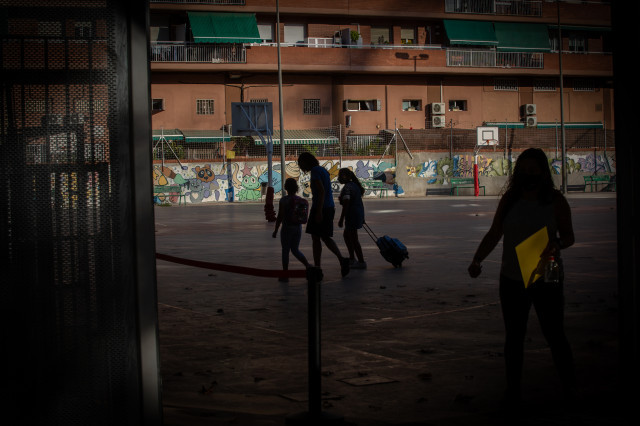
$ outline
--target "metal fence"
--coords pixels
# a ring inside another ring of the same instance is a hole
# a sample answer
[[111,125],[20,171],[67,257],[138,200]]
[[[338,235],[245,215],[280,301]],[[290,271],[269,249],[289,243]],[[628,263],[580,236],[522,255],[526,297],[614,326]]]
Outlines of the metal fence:
[[480,68],[484,67],[495,68],[529,68],[544,69],[544,54],[539,52],[500,52],[493,50],[447,49],[446,54],[447,66],[454,67],[471,67]]
[[445,12],[454,13],[491,14],[501,15],[522,16],[542,16],[542,0],[445,0]]
[[245,0],[150,0],[150,3],[162,3],[185,4],[191,5],[194,4],[220,5],[245,5]]
[[[477,129],[444,128],[440,129],[401,129],[396,132],[392,130],[383,130],[376,134],[347,134],[345,127],[340,125],[321,129],[312,129],[313,133],[325,136],[308,142],[297,140],[293,141],[287,140],[285,144],[285,157],[294,161],[301,152],[310,152],[319,157],[339,159],[358,158],[393,158],[397,153],[448,152],[453,155],[471,152],[475,149],[477,141]],[[230,141],[222,142],[198,142],[170,141],[164,145],[152,144],[154,160],[207,161],[223,161],[229,152],[234,158],[252,161],[262,161],[267,159],[266,147],[256,138],[248,137],[232,137]],[[557,158],[562,148],[561,128],[540,128],[503,128],[499,130],[499,143],[497,147],[487,147],[482,150],[508,151],[517,151],[532,147],[541,148]],[[598,128],[565,128],[565,148],[570,151],[590,151],[615,150],[615,131]],[[281,158],[279,141],[274,141],[272,158]]]
[[195,62],[218,63],[246,63],[246,47],[241,44],[210,44],[177,42],[150,42],[150,60],[153,62]]

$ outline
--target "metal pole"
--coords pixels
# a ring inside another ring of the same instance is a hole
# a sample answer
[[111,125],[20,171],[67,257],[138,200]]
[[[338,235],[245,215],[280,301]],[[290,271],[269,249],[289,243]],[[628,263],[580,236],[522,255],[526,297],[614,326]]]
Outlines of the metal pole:
[[564,90],[563,79],[562,56],[562,33],[560,21],[560,15],[559,0],[556,0],[557,10],[558,32],[558,44],[559,66],[560,96],[561,126],[561,136],[562,154],[561,159],[562,187],[561,189],[563,194],[567,194],[567,178],[566,155],[566,141],[564,117]]
[[450,158],[453,162],[453,126],[452,119],[450,119]]
[[285,424],[298,426],[339,424],[343,424],[343,418],[340,414],[323,412],[322,407],[321,380],[321,353],[320,349],[321,345],[320,332],[321,328],[320,324],[321,316],[321,293],[320,282],[324,276],[320,267],[316,267],[307,268],[306,275],[308,286],[308,341],[308,411],[287,416]]
[[606,171],[610,173],[611,172],[611,168],[608,160],[607,153],[607,137],[606,120],[603,120],[604,141],[604,156]]
[[[278,69],[279,106],[280,132],[281,167],[281,183],[283,189],[286,178],[285,143],[283,109],[282,77],[281,56],[280,29],[279,0],[276,0],[277,34],[277,47]],[[284,194],[284,190],[282,190],[282,194]]]
[[555,155],[554,159],[557,159],[558,157],[558,124],[556,119],[555,127],[555,131],[556,147]]
[[394,119],[395,133],[395,166],[397,172],[398,164],[398,135],[399,131],[397,125],[397,118]]
[[[321,366],[320,343],[320,287],[316,270],[307,272],[308,286],[308,371],[309,391],[308,400],[310,418],[319,418],[321,411]],[[320,269],[318,268],[308,268],[311,269]]]
[[340,124],[338,124],[339,136],[338,141],[339,139],[339,156],[340,168],[342,168],[342,155],[343,157],[342,148],[342,125]]

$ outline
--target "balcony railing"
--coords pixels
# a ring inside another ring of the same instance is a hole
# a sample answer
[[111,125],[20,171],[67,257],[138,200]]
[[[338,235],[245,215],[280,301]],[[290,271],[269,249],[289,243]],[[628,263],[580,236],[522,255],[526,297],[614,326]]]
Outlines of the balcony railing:
[[151,62],[184,62],[219,63],[246,63],[246,47],[240,44],[227,44],[223,45],[217,44],[185,43],[157,42],[152,42],[150,46]]
[[542,16],[542,0],[445,0],[445,12],[452,13],[488,14],[518,16]]
[[467,67],[490,68],[529,68],[540,69],[544,68],[544,54],[540,52],[507,52],[489,51],[471,50],[447,49],[446,56],[447,66],[452,67]]
[[245,5],[245,0],[150,0],[150,3],[188,4],[196,4],[219,5]]

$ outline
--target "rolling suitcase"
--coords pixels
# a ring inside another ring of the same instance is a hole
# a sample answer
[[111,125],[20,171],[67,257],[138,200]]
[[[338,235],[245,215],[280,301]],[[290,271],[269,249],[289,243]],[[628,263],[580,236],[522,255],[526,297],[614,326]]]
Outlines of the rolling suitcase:
[[397,239],[385,235],[378,238],[368,225],[364,222],[363,227],[368,234],[376,244],[378,247],[382,256],[395,267],[398,268],[402,266],[402,262],[406,259],[408,259],[408,251],[405,245]]

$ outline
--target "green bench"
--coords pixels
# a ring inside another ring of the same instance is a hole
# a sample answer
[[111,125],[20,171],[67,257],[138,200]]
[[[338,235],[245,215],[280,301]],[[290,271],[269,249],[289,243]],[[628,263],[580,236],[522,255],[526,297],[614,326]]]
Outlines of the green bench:
[[618,192],[617,191],[616,186],[616,182],[611,180],[611,175],[591,175],[589,176],[584,176],[584,183],[585,181],[584,189],[586,193],[586,186],[589,185],[590,187],[590,192],[594,192],[594,186],[598,190],[598,184],[605,185],[613,185],[614,191]]
[[[454,195],[454,189],[455,191],[455,195],[459,195],[459,188],[471,188],[475,189],[474,178],[451,178],[451,184],[450,195]],[[481,185],[479,187],[482,191],[483,195],[485,195],[485,186]]]
[[360,181],[366,191],[378,191],[379,196],[380,198],[388,196],[389,186],[385,183],[381,181],[375,180],[369,181]]
[[158,202],[168,201],[172,197],[178,197],[178,205],[182,204],[183,201],[186,206],[186,195],[182,193],[181,187],[177,185],[154,185],[154,202],[157,197]]

